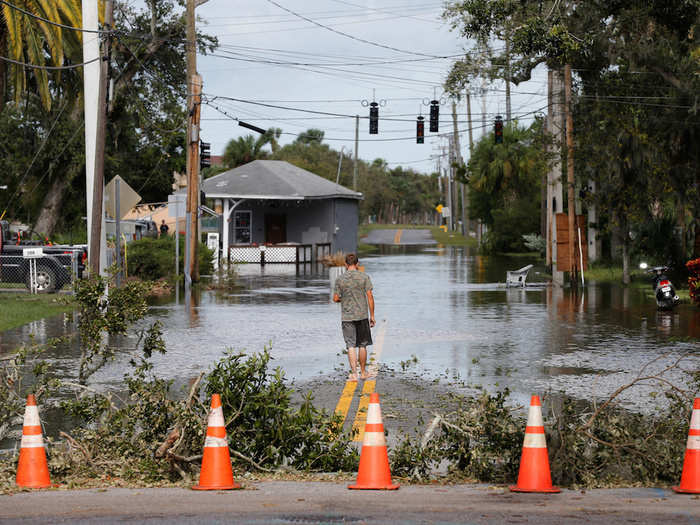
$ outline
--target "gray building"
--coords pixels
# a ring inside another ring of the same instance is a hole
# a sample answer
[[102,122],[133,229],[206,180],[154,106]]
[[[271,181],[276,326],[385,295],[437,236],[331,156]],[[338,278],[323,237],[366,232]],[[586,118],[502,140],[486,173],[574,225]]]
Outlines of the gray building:
[[209,178],[203,182],[203,189],[207,199],[215,199],[215,208],[222,213],[222,245],[227,256],[242,262],[256,262],[245,257],[253,246],[265,246],[267,262],[292,262],[282,255],[284,248],[288,252],[295,247],[303,247],[302,260],[297,257],[297,262],[308,262],[309,253],[315,257],[321,247],[323,253],[339,251],[352,252],[357,249],[358,205],[362,195],[285,161],[257,160]]

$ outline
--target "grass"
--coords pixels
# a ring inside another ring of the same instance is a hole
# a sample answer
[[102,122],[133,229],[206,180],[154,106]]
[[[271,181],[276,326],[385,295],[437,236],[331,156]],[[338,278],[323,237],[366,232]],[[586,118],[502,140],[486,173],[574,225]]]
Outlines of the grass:
[[[622,266],[601,264],[591,264],[584,274],[586,280],[601,282],[622,283]],[[630,277],[632,281],[642,281],[647,284],[651,281],[646,273],[633,267],[630,272]]]
[[[476,246],[476,240],[474,239],[465,237],[457,232],[443,232],[439,226],[404,224],[361,224],[358,230],[358,238],[361,239],[367,235],[370,231],[384,229],[390,229],[395,230],[402,229],[425,229],[430,230],[434,238],[439,244],[451,246]],[[359,243],[358,248],[359,252],[369,253],[379,249],[370,245]]]
[[72,309],[72,298],[64,295],[52,294],[46,294],[32,295],[24,293],[16,293],[8,292],[6,293],[0,293],[0,332],[21,326],[32,321],[48,317],[54,316]]

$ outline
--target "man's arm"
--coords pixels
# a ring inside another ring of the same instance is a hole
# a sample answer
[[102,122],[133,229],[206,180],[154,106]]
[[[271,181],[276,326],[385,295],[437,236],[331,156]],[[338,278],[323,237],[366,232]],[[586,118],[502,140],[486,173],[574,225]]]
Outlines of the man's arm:
[[368,303],[370,314],[370,326],[373,327],[376,325],[374,314],[375,304],[373,296],[372,290],[369,290],[366,292],[367,296]]

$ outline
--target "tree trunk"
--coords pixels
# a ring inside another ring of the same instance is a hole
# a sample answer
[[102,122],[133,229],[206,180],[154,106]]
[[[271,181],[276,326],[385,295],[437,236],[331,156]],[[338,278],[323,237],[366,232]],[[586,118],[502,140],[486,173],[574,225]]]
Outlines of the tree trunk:
[[34,230],[39,233],[46,236],[52,235],[56,226],[62,206],[65,193],[71,181],[70,177],[57,176],[48,192],[47,192],[42,205],[41,211],[34,226]]
[[622,278],[623,284],[628,285],[631,281],[630,277],[629,258],[629,234],[626,220],[624,222],[621,229],[622,237]]

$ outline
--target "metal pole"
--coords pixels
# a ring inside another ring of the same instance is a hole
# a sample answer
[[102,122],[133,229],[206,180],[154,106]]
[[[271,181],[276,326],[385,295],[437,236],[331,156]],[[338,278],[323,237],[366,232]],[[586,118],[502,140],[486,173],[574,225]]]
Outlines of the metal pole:
[[118,178],[115,181],[115,228],[116,238],[115,238],[117,271],[116,278],[116,283],[118,287],[121,283],[121,274],[122,268],[120,243],[121,245],[120,216],[121,216],[120,209],[120,182]]
[[179,217],[176,216],[175,221],[175,276],[178,277],[179,275]]
[[359,137],[359,115],[356,115],[355,120],[355,148],[354,161],[353,184],[353,191],[357,191],[358,168],[358,159]]

